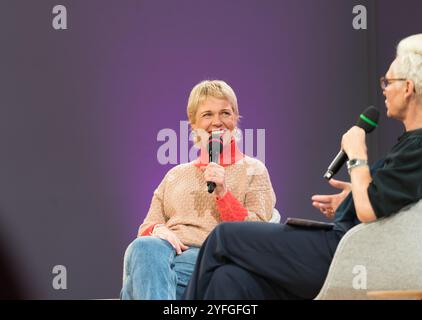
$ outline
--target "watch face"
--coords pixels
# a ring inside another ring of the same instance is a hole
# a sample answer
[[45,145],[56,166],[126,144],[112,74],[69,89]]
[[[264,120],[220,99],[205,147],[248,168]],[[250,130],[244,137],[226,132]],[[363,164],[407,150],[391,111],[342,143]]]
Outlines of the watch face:
[[366,165],[367,165],[367,161],[366,160],[352,159],[347,162],[347,167],[349,170],[355,167]]

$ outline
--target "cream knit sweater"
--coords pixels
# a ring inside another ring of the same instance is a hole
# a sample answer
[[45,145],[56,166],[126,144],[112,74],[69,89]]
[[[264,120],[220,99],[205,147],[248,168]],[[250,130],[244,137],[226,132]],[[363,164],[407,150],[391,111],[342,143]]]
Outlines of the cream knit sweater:
[[[208,235],[216,225],[222,221],[216,205],[216,195],[207,193],[207,185],[202,171],[192,162],[178,165],[170,170],[154,192],[151,204],[147,215],[137,234],[142,234],[147,228],[154,224],[164,224],[177,235],[184,244],[190,246],[201,246]],[[244,221],[268,221],[272,215],[276,200],[267,169],[262,161],[246,156],[239,161],[225,167],[225,179],[228,190],[249,212]]]

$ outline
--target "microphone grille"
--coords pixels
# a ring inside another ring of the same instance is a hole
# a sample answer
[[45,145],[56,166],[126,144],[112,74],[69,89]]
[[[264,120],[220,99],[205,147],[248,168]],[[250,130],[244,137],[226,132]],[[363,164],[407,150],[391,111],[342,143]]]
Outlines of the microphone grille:
[[356,124],[359,127],[365,130],[366,133],[369,133],[373,131],[378,125],[379,118],[380,114],[378,110],[378,109],[373,106],[368,106],[370,107],[366,108],[360,116]]

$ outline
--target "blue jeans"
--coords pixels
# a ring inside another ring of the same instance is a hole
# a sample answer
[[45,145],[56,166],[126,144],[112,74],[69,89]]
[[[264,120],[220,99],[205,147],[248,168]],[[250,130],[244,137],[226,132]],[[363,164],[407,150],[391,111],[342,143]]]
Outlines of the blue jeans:
[[120,297],[126,300],[132,299],[147,300],[180,300],[183,294],[194,268],[199,249],[196,247],[191,247],[178,256],[170,243],[165,240],[150,236],[144,236],[136,239],[130,244],[126,251],[124,261],[124,273],[123,286]]

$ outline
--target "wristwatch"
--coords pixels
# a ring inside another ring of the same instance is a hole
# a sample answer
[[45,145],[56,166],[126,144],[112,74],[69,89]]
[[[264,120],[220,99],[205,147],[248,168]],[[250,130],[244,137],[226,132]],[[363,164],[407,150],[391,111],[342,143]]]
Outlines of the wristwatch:
[[357,167],[364,166],[368,166],[368,162],[367,160],[357,159],[352,159],[348,161],[347,162],[347,168],[350,175],[352,169]]

